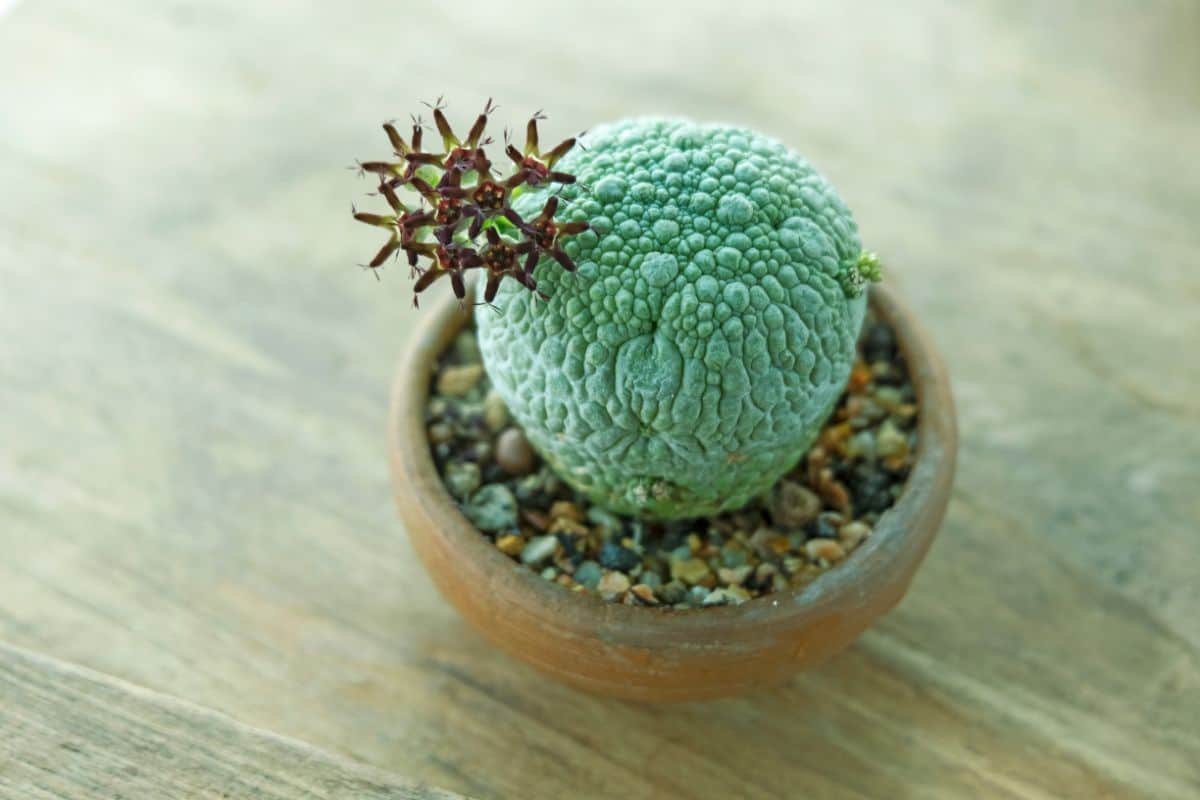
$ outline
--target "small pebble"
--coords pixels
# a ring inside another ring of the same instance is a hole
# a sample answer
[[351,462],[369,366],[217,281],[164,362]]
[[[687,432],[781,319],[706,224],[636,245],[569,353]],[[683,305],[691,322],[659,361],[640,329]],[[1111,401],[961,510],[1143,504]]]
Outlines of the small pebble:
[[863,464],[856,468],[852,476],[855,508],[865,512],[882,512],[892,505],[892,497],[890,493],[891,479],[874,464],[869,462]]
[[854,521],[844,525],[839,529],[837,538],[844,548],[848,550],[857,546],[866,538],[871,534],[871,527],[860,521]]
[[659,602],[652,588],[644,583],[640,583],[632,587],[631,591],[637,598],[649,605],[658,605]]
[[445,469],[444,481],[451,494],[459,500],[464,500],[481,485],[481,474],[478,465],[473,462],[453,462]]
[[539,565],[553,556],[559,545],[557,538],[551,535],[532,537],[521,551],[520,557],[522,562],[530,566]]
[[742,585],[755,568],[749,565],[744,565],[734,568],[720,568],[718,571],[718,576],[722,582],[731,585]]
[[692,554],[691,548],[688,545],[684,544],[673,549],[669,554],[671,559],[681,561],[691,558]]
[[636,552],[610,540],[603,544],[597,557],[600,564],[605,568],[627,572],[640,564],[641,558]]
[[566,518],[578,523],[583,522],[584,517],[578,506],[574,503],[567,501],[555,501],[550,508],[549,514],[551,519]]
[[557,565],[564,568],[570,567],[570,571],[574,571],[575,566],[587,557],[589,548],[585,539],[565,533],[555,533],[561,548],[555,555]]
[[883,386],[876,390],[874,397],[875,402],[883,409],[889,413],[894,412],[903,404],[903,396],[901,392],[898,388],[891,386]]
[[732,568],[738,567],[747,563],[747,554],[745,549],[739,542],[730,542],[722,546],[720,553],[721,562],[725,567]]
[[877,361],[871,364],[872,370],[872,377],[877,384],[884,385],[888,385],[899,383],[902,378],[900,371],[895,369],[892,364],[885,361]]
[[459,396],[464,395],[478,383],[483,374],[483,364],[476,363],[460,366],[455,366],[444,368],[438,378],[436,388],[439,394],[447,396]]
[[588,560],[581,563],[576,569],[574,576],[575,581],[589,589],[595,589],[600,580],[603,575],[603,570],[597,562]]
[[820,511],[821,505],[820,500],[816,493],[798,482],[787,480],[781,480],[774,495],[772,507],[772,515],[776,524],[789,528],[798,528],[804,526]]
[[876,451],[881,458],[902,458],[908,454],[908,443],[907,436],[897,428],[893,421],[888,419],[880,426],[876,438]]
[[722,589],[729,601],[734,604],[739,604],[752,598],[750,593],[740,586],[729,586]]
[[474,444],[464,452],[465,458],[476,464],[486,464],[492,459],[492,449],[490,443],[482,441]]
[[672,581],[665,584],[658,593],[663,602],[674,605],[683,602],[687,596],[688,592],[687,588],[680,582],[676,581]]
[[497,441],[495,456],[497,464],[510,475],[523,475],[531,472],[535,464],[535,453],[521,430],[513,426],[504,430],[500,435]]
[[508,488],[501,484],[485,484],[473,494],[463,508],[465,515],[481,530],[491,532],[515,527],[517,523],[517,506],[516,499]]
[[652,589],[657,590],[663,586],[663,582],[661,576],[656,572],[648,570],[643,570],[640,574],[639,578],[642,583]]
[[597,590],[602,597],[607,600],[613,600],[627,591],[631,588],[631,583],[628,577],[622,573],[610,571],[604,574],[597,586]]
[[699,558],[691,558],[684,560],[673,560],[670,567],[672,578],[688,584],[694,584],[698,583],[711,573],[708,564]]
[[851,504],[849,493],[847,489],[841,482],[834,479],[828,479],[821,482],[820,491],[822,496],[831,507],[843,511],[848,511]]
[[543,512],[526,508],[521,511],[523,519],[540,532],[546,532],[549,526],[549,519]]
[[454,432],[452,427],[445,423],[435,423],[428,428],[428,436],[431,443],[436,444],[442,444],[450,442],[454,437]]
[[514,483],[514,491],[519,501],[525,505],[538,505],[547,497],[552,495],[554,491],[550,485],[547,472],[543,469],[533,474],[519,477]]
[[868,424],[877,422],[883,419],[887,414],[886,410],[874,400],[868,397],[862,397],[859,413],[861,419]]
[[491,390],[485,397],[483,405],[483,417],[486,427],[493,433],[497,433],[504,429],[509,420],[509,414],[506,405],[500,396],[495,390]]
[[863,393],[869,385],[871,380],[871,372],[865,363],[858,362],[853,367],[850,375],[848,379],[847,390],[851,395]]
[[688,592],[686,601],[690,601],[693,605],[701,605],[710,594],[710,590],[702,586],[693,586]]
[[525,541],[521,536],[509,534],[499,537],[496,541],[497,548],[506,555],[513,557],[520,555],[525,547]]
[[841,544],[833,539],[813,539],[805,544],[805,550],[808,556],[815,561],[822,560],[832,563],[842,560],[845,556],[845,552]]
[[559,517],[553,519],[549,527],[549,531],[553,533],[565,533],[571,536],[587,536],[590,532],[586,526],[567,517]]
[[814,520],[813,524],[809,526],[808,531],[812,538],[836,538],[838,533],[839,528],[842,523],[842,516],[835,512],[823,512]]
[[[764,559],[772,558],[776,555],[775,542],[783,538],[777,532],[769,528],[763,527],[756,530],[754,534],[750,537],[749,544],[760,557]],[[782,539],[785,543],[787,539]]]
[[872,460],[876,455],[876,439],[873,432],[865,430],[854,435],[846,444],[845,455],[850,458]]

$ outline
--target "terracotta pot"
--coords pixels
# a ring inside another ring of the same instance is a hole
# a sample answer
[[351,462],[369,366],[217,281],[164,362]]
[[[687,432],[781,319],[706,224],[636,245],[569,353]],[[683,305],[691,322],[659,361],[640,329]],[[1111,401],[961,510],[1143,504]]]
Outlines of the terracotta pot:
[[436,359],[467,321],[453,298],[425,313],[422,325],[413,337],[394,382],[388,435],[392,480],[400,514],[415,549],[440,591],[478,631],[505,651],[557,679],[584,690],[644,701],[681,701],[730,695],[777,684],[843,649],[902,598],[943,519],[953,478],[957,440],[954,408],[946,372],[929,339],[910,312],[887,289],[873,287],[870,304],[894,327],[916,389],[920,408],[916,462],[898,503],[881,517],[871,537],[844,561],[803,588],[769,595],[734,606],[680,610],[619,605],[571,591],[547,581],[500,553],[462,514],[437,473],[425,433],[423,412]]

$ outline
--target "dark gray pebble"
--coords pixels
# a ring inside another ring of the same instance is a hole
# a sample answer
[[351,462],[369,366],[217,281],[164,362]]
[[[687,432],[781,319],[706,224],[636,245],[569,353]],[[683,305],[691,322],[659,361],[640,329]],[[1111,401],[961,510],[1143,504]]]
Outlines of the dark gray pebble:
[[836,538],[840,522],[840,515],[827,512],[822,512],[807,528],[809,535],[814,538]]
[[597,557],[600,564],[605,568],[627,572],[637,566],[642,561],[637,553],[611,540],[604,543]]

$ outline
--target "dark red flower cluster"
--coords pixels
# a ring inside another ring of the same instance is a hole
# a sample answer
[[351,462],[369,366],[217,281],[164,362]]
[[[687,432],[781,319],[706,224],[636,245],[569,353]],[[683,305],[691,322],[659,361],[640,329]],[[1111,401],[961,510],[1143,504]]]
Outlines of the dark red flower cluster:
[[[423,125],[416,117],[407,142],[392,123],[383,124],[397,160],[360,163],[360,170],[379,177],[379,190],[394,213],[384,215],[353,211],[356,220],[388,230],[389,239],[366,267],[376,269],[399,251],[404,252],[415,277],[414,306],[420,293],[443,276],[448,276],[458,299],[466,297],[466,272],[478,268],[488,272],[483,301],[491,303],[503,278],[508,275],[532,291],[538,291],[532,272],[543,256],[550,256],[570,272],[576,266],[561,247],[564,238],[588,229],[586,221],[560,223],[554,218],[559,206],[558,196],[550,195],[536,219],[524,220],[511,206],[515,194],[526,188],[575,183],[575,176],[554,169],[557,162],[576,145],[576,137],[568,138],[544,154],[539,149],[538,122],[544,118],[539,111],[527,123],[524,151],[506,141],[505,153],[513,163],[511,175],[499,176],[484,149],[493,141],[483,136],[490,116],[496,108],[490,99],[465,138],[460,141],[446,119],[440,99],[432,108],[434,120],[442,141],[442,153],[423,151]],[[416,194],[415,202],[403,202],[401,191]]]

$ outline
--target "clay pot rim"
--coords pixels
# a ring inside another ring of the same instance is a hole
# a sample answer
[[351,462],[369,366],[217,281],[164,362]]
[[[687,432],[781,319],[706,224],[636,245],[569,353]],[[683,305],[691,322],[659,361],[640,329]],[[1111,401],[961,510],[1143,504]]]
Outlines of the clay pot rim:
[[872,580],[889,581],[889,556],[904,551],[909,544],[921,547],[919,519],[940,515],[953,478],[957,445],[955,411],[946,370],[927,334],[909,308],[885,285],[870,288],[869,303],[893,327],[918,399],[917,451],[913,466],[896,503],[881,516],[870,537],[844,560],[806,585],[754,598],[738,605],[683,609],[626,605],[605,601],[592,593],[575,592],[551,582],[500,552],[462,513],[438,474],[426,436],[424,416],[430,381],[438,358],[470,318],[450,294],[428,311],[410,339],[393,382],[388,427],[388,446],[396,491],[407,494],[437,526],[433,535],[486,576],[497,603],[511,602],[547,609],[559,623],[575,629],[621,631],[621,638],[662,637],[682,641],[711,635],[715,624],[756,629],[796,624],[800,617],[819,617],[825,609],[860,603]]

